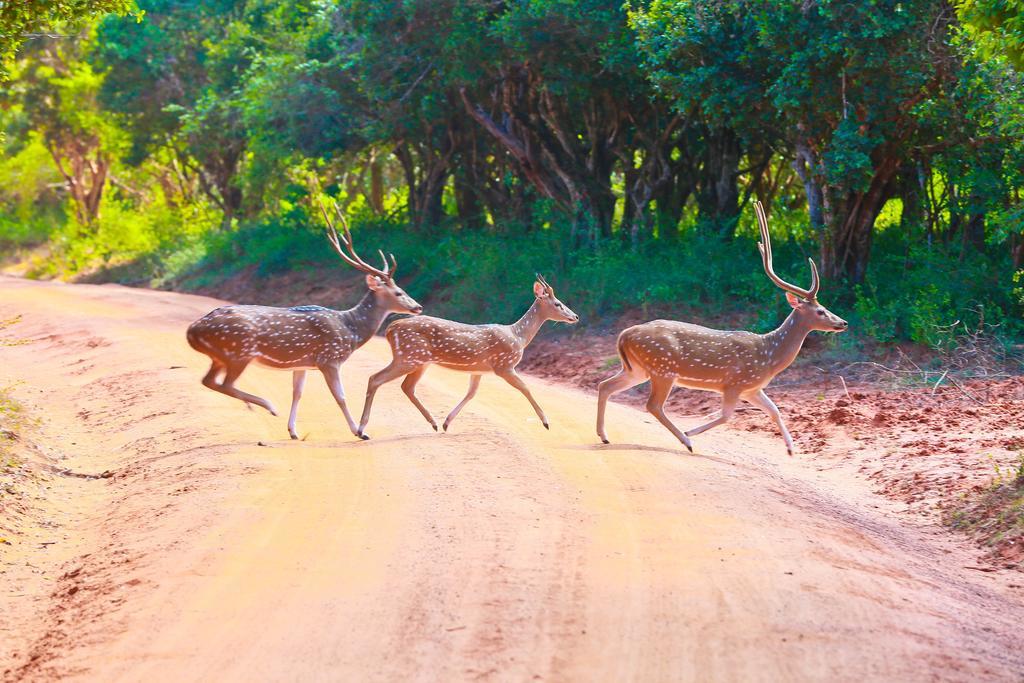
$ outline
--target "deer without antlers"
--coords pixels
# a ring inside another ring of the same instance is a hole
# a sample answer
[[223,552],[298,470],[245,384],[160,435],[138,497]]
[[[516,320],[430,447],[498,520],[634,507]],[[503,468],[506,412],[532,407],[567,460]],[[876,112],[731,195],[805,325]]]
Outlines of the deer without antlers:
[[[618,374],[599,383],[597,434],[604,443],[609,443],[604,428],[605,408],[610,396],[650,379],[651,390],[646,408],[692,452],[691,437],[728,422],[740,400],[747,401],[773,418],[785,441],[789,454],[793,455],[793,442],[777,408],[763,389],[796,358],[807,335],[814,330],[840,332],[848,328],[848,323],[821,306],[817,300],[820,282],[814,261],[810,258],[811,284],[807,290],[783,281],[773,270],[770,236],[763,205],[754,202],[762,239],[758,245],[766,274],[772,282],[784,291],[793,311],[777,329],[766,334],[716,330],[685,322],[657,320],[628,328],[620,334],[617,345],[622,367]],[[722,409],[708,421],[683,433],[665,415],[663,406],[674,384],[722,394]]]
[[351,234],[344,217],[335,204],[335,210],[342,223],[343,231],[340,236],[321,203],[330,243],[344,262],[366,274],[367,292],[355,307],[342,311],[316,306],[300,306],[288,308],[242,305],[225,306],[214,310],[192,324],[187,330],[187,340],[194,349],[210,357],[212,365],[201,382],[211,389],[264,408],[274,415],[278,414],[268,400],[237,389],[234,384],[250,362],[276,369],[293,371],[293,391],[287,431],[293,440],[298,438],[295,428],[298,404],[303,391],[307,370],[317,369],[321,371],[352,432],[358,435],[356,425],[348,410],[340,374],[340,365],[375,334],[388,314],[393,312],[419,314],[423,308],[395,283],[396,261],[392,254],[390,266],[382,251],[383,269],[377,269],[360,258],[354,249]]
[[546,428],[550,427],[544,413],[515,369],[526,348],[547,319],[575,324],[580,317],[555,297],[554,290],[539,274],[533,288],[535,301],[519,321],[511,325],[472,325],[431,317],[422,317],[398,321],[387,328],[386,337],[393,354],[392,363],[369,378],[365,404],[358,432],[364,439],[374,395],[380,386],[401,376],[407,376],[402,385],[402,390],[437,432],[437,423],[415,395],[415,386],[431,363],[471,374],[468,393],[445,419],[442,428],[446,431],[457,415],[474,396],[484,373],[494,373],[523,393]]

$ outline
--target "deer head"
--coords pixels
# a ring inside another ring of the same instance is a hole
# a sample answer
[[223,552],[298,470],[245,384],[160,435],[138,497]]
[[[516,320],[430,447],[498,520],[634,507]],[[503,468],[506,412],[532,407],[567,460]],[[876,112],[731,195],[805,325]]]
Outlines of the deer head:
[[814,260],[808,257],[811,274],[811,284],[809,289],[802,289],[781,279],[773,270],[771,245],[766,216],[761,201],[756,201],[755,208],[760,228],[761,240],[757,245],[761,254],[765,271],[771,281],[786,293],[786,299],[793,309],[798,322],[807,329],[829,332],[842,332],[848,328],[848,323],[834,314],[819,303],[817,297],[820,286],[820,279]]
[[[378,250],[383,262],[383,269],[378,269],[366,263],[354,250],[352,238],[347,221],[337,205],[334,205],[335,212],[342,224],[343,232],[339,235],[325,208],[321,202],[320,208],[328,228],[328,238],[335,250],[344,262],[365,273],[367,287],[374,295],[380,308],[389,312],[417,314],[422,313],[423,307],[397,285],[394,278],[397,268],[397,263],[394,255],[389,253],[390,264],[382,251]],[[348,250],[347,254],[342,245]]]
[[544,319],[573,324],[579,322],[579,316],[556,298],[553,289],[540,274],[537,274],[533,289],[537,302],[539,310]]

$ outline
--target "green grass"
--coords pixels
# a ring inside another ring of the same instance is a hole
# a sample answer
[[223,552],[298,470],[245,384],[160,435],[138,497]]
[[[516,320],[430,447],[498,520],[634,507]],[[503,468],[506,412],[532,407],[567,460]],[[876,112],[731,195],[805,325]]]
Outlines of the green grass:
[[[24,430],[33,423],[26,415],[20,403],[14,398],[13,393],[14,385],[0,387],[0,473],[7,473],[19,467],[21,463],[15,456],[15,444],[19,440]],[[15,325],[20,321],[21,316],[0,321],[0,332]],[[19,345],[26,342],[20,339],[0,338],[0,347]]]
[[[560,298],[580,314],[585,324],[613,318],[627,310],[641,310],[644,316],[671,315],[684,318],[726,320],[760,332],[772,328],[789,310],[782,293],[765,278],[753,236],[742,235],[731,241],[697,230],[688,230],[677,243],[654,243],[635,252],[612,240],[592,250],[573,250],[567,232],[556,228],[515,235],[452,229],[415,231],[402,224],[359,220],[354,228],[357,246],[368,259],[381,246],[398,256],[401,281],[433,314],[476,322],[514,319],[529,302],[533,273],[541,272],[553,283]],[[828,345],[837,355],[856,356],[865,340],[883,343],[909,341],[940,348],[959,331],[947,328],[958,321],[975,330],[982,320],[1008,339],[1024,338],[1020,306],[1012,292],[1012,265],[1002,254],[962,254],[937,248],[909,247],[895,233],[879,237],[866,285],[854,289],[839,283],[826,283],[820,298],[830,309],[850,321],[852,333],[831,338]],[[187,287],[211,286],[245,268],[253,268],[265,277],[292,270],[322,269],[331,274],[340,264],[326,244],[320,226],[298,212],[278,220],[249,224],[170,254],[177,277],[164,281]],[[809,280],[804,245],[782,239],[775,247],[775,265],[783,277],[800,284]]]
[[[606,323],[625,311],[638,310],[643,317],[670,316],[764,331],[776,325],[789,311],[783,296],[764,276],[752,231],[744,228],[734,240],[725,240],[708,231],[690,228],[675,242],[653,242],[635,251],[614,238],[592,249],[574,249],[565,226],[528,230],[508,225],[505,232],[465,229],[453,224],[417,231],[401,221],[354,216],[352,221],[357,247],[369,259],[379,246],[397,254],[402,285],[434,314],[474,322],[513,320],[528,305],[533,274],[540,271],[553,283],[560,298],[580,314],[585,324]],[[333,279],[344,270],[326,242],[321,221],[296,204],[285,208],[279,215],[222,229],[208,215],[182,216],[165,207],[161,215],[137,216],[127,211],[109,213],[109,221],[93,233],[68,225],[51,235],[52,257],[38,263],[35,274],[183,289],[211,289],[241,270],[254,269],[259,278],[298,270]],[[877,235],[866,283],[856,288],[837,282],[825,283],[820,301],[851,323],[851,332],[828,339],[827,352],[846,359],[859,356],[867,344],[911,341],[936,348],[946,346],[965,329],[977,329],[982,321],[1007,340],[1024,340],[1021,306],[1013,292],[1012,265],[1004,249],[978,253],[908,242],[900,230],[886,230]],[[815,251],[814,241],[779,238],[774,246],[776,267],[783,277],[800,284],[809,281],[806,255]],[[781,215],[780,226],[788,229],[787,216]]]
[[20,472],[23,463],[18,454],[18,444],[25,438],[26,432],[34,426],[35,422],[25,411],[23,407],[14,397],[14,385],[0,387],[0,495],[10,487],[11,481],[4,481],[5,476]]
[[1024,544],[1024,453],[1019,453],[1017,462],[1012,467],[995,467],[995,475],[992,482],[986,489],[975,495],[967,497],[946,517],[951,528],[970,534],[995,552],[1009,544]]

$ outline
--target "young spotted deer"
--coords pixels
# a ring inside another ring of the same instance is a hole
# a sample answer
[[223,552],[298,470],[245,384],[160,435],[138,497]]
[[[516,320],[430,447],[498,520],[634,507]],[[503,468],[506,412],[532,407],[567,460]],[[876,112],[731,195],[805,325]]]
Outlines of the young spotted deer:
[[375,334],[388,314],[393,312],[419,314],[423,308],[394,282],[397,264],[392,254],[390,268],[382,252],[383,269],[374,268],[361,259],[354,250],[351,234],[341,212],[337,212],[343,223],[343,233],[340,237],[321,205],[321,210],[327,223],[329,241],[343,261],[366,274],[367,292],[355,307],[342,311],[316,306],[300,306],[289,308],[243,305],[226,306],[214,310],[192,324],[187,331],[187,340],[194,349],[210,357],[212,364],[202,383],[211,389],[264,408],[274,415],[278,414],[267,400],[237,389],[234,384],[250,362],[276,369],[291,370],[293,374],[293,393],[287,429],[292,439],[298,438],[295,428],[298,404],[303,391],[307,370],[317,369],[321,371],[353,434],[358,435],[356,425],[347,407],[340,375],[340,365]]
[[[618,374],[600,383],[597,418],[597,434],[604,443],[608,443],[604,428],[605,408],[610,396],[650,379],[652,387],[646,408],[692,452],[691,437],[728,422],[740,400],[751,403],[773,418],[785,441],[789,454],[793,455],[793,442],[777,408],[763,389],[796,358],[807,335],[812,331],[842,332],[849,324],[818,304],[819,276],[813,260],[808,259],[811,271],[811,287],[805,290],[781,280],[773,271],[771,246],[767,220],[761,203],[756,201],[755,206],[762,239],[758,245],[766,274],[773,283],[786,292],[786,297],[793,310],[780,327],[766,334],[737,331],[721,331],[683,322],[658,320],[627,328],[618,337],[618,352],[623,366]],[[722,409],[709,421],[683,433],[665,415],[663,405],[674,384],[722,394]]]
[[522,392],[534,409],[545,428],[549,428],[547,418],[514,368],[522,358],[524,349],[533,339],[545,321],[550,320],[575,324],[580,318],[555,297],[553,288],[538,274],[533,289],[535,301],[519,321],[511,325],[471,325],[427,316],[397,321],[388,328],[386,336],[393,353],[392,363],[369,378],[365,404],[358,432],[364,439],[374,396],[380,386],[401,376],[407,377],[402,384],[403,391],[436,431],[437,423],[415,395],[415,386],[431,363],[451,369],[471,373],[470,384],[467,394],[445,419],[443,426],[445,432],[463,407],[474,397],[484,373],[494,373]]

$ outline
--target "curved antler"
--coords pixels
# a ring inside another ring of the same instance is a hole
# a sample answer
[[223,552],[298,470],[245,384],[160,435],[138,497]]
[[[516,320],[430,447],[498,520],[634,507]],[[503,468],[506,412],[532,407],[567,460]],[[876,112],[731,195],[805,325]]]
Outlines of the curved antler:
[[550,295],[553,295],[553,288],[544,278],[540,273],[536,273],[536,278],[538,282],[544,286]]
[[391,266],[389,268],[387,259],[382,250],[378,249],[378,252],[381,256],[385,271],[389,273],[389,277],[393,280],[395,278],[395,274],[397,270],[397,263],[393,253],[387,253],[391,260]]
[[[327,211],[322,202],[319,202],[320,208],[328,229],[328,239],[337,253],[345,262],[359,270],[376,276],[385,281],[393,280],[397,265],[393,256],[391,256],[393,266],[390,270],[382,252],[380,252],[384,263],[384,269],[380,270],[368,264],[355,252],[349,227],[346,219],[338,206],[334,204],[335,211],[342,224],[343,233],[339,234],[329,217]],[[343,243],[348,250],[348,255],[342,248]]]
[[820,285],[820,281],[817,269],[813,259],[808,258],[811,271],[811,285],[809,289],[802,289],[783,280],[775,274],[772,264],[772,252],[767,220],[763,206],[760,201],[755,201],[754,206],[760,228],[761,240],[758,244],[758,248],[761,254],[765,271],[771,281],[782,289],[804,298],[812,300],[816,298]]

